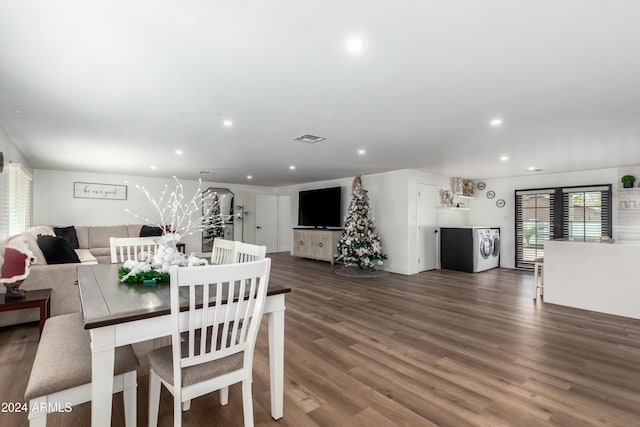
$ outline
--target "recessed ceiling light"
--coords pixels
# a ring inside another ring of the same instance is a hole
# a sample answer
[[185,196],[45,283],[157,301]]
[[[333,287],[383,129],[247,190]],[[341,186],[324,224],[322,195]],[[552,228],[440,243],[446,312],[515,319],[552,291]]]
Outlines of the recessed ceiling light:
[[504,162],[504,161],[508,161],[509,159],[509,157],[507,156],[502,156],[501,155],[500,160]]
[[358,152],[359,155],[363,155],[366,154],[366,150],[362,149],[359,149]]
[[533,166],[531,166],[526,169],[529,171],[534,171],[537,169]]
[[295,165],[290,165],[289,168],[291,170],[295,170],[296,169]]
[[347,40],[346,46],[347,50],[351,52],[360,52],[363,48],[363,41],[358,39],[353,39],[348,41]]
[[224,120],[223,122],[224,126],[229,127],[231,127],[233,124],[234,123],[230,120]]
[[153,170],[156,170],[157,168],[157,166],[156,165],[152,165],[149,167]]
[[178,155],[183,155],[183,151],[179,149],[177,150],[175,150],[175,154]]
[[20,110],[15,110],[16,115],[17,114],[21,114],[23,112]]
[[490,124],[494,127],[498,127],[502,125],[502,119],[498,118],[491,120]]
[[252,180],[253,176],[252,178],[252,175],[247,175],[247,180]]

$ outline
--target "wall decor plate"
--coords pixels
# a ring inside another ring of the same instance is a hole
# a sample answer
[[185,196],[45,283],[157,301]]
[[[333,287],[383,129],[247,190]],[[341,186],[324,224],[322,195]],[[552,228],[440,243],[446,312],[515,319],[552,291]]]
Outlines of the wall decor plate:
[[501,199],[498,199],[496,202],[496,206],[500,208],[504,207],[506,203],[505,200]]
[[477,187],[478,190],[484,190],[486,187],[486,183],[481,181],[482,182],[478,182],[476,187]]
[[486,197],[490,199],[493,199],[495,196],[495,192],[493,191],[489,191],[486,193]]

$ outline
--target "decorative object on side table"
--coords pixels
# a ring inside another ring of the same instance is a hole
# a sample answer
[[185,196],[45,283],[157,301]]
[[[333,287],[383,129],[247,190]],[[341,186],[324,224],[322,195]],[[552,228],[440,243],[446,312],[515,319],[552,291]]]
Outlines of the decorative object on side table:
[[6,288],[6,299],[17,299],[25,297],[25,291],[19,288],[25,279],[29,276],[32,263],[36,261],[35,257],[29,249],[26,241],[22,237],[18,236],[8,241],[3,254],[4,259],[0,271],[0,281]]
[[624,188],[633,188],[636,180],[635,176],[631,175],[624,175],[621,179]]

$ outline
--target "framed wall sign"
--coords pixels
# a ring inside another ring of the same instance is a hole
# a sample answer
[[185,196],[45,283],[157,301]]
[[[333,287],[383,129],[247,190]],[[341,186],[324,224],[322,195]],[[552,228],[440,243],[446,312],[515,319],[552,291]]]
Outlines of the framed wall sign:
[[79,182],[74,182],[74,188],[73,197],[76,198],[101,199],[112,200],[127,200],[127,186],[125,185],[106,184]]

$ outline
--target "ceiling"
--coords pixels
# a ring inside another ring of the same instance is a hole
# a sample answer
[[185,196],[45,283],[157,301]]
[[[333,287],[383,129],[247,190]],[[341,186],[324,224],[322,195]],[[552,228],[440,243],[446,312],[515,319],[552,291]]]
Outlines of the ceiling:
[[[325,0],[317,3],[292,0],[256,1],[137,1],[3,0],[0,9],[0,124],[35,168],[204,179],[220,182],[278,186],[409,168],[421,169],[442,175],[487,178],[640,164],[640,1],[634,0],[554,0],[522,1],[506,0],[404,1]],[[326,141],[309,144],[292,140],[305,133],[326,137]],[[356,38],[363,41],[363,49],[355,54],[346,48],[347,41]],[[502,126],[491,127],[490,120],[502,118]],[[530,165],[543,171],[527,172]]]

